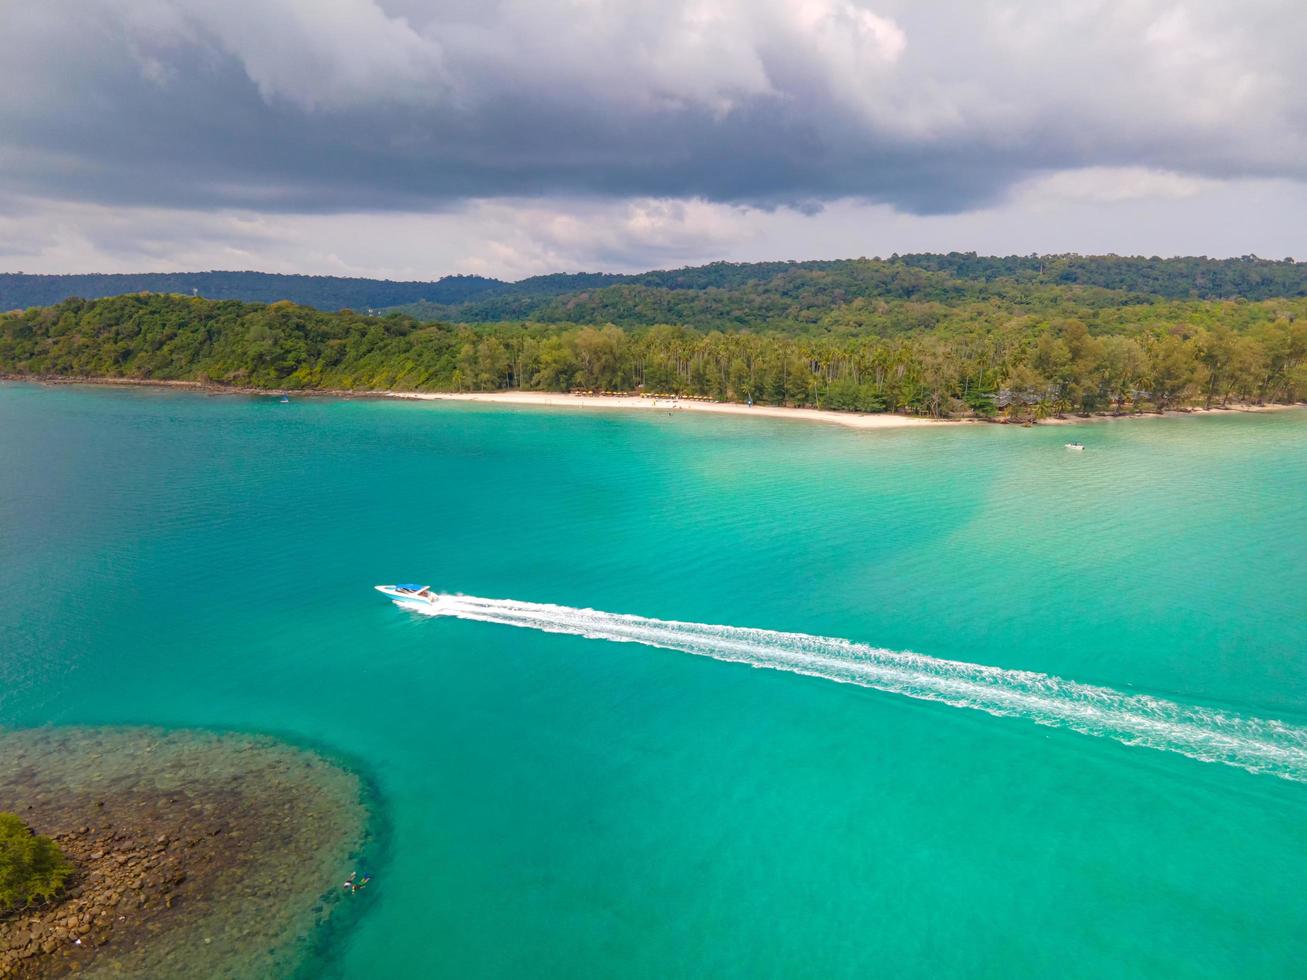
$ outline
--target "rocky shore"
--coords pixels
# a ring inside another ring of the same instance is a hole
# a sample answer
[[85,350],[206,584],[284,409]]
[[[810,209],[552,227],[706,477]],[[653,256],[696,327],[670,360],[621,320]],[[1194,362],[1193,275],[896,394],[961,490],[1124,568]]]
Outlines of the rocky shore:
[[53,729],[0,735],[0,809],[12,810],[38,831],[51,835],[78,868],[68,889],[57,901],[0,919],[0,978],[45,978],[80,974],[112,976],[262,976],[288,974],[321,923],[354,897],[338,889],[365,844],[367,818],[357,777],[314,754],[264,738],[136,729]]

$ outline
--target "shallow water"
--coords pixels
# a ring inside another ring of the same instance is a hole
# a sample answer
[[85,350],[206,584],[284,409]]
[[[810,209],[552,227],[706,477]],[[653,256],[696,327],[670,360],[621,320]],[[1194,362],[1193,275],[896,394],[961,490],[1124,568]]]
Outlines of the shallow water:
[[[64,935],[54,958],[43,962],[53,975],[67,975],[70,968],[87,977],[130,978],[290,976],[328,936],[330,928],[356,919],[354,896],[323,884],[342,879],[370,853],[365,789],[353,773],[314,752],[262,736],[132,727],[55,726],[0,733],[0,808],[11,809],[48,834],[122,833],[113,849],[155,844],[153,833],[168,827],[168,835],[157,839],[175,855],[185,853],[186,885],[169,896],[167,911],[153,885],[144,891],[152,908],[137,909],[130,889],[121,908],[105,904],[102,891],[87,903],[92,915],[117,916],[122,923],[107,933],[100,926],[79,949]],[[220,861],[192,835],[224,832]],[[98,853],[77,874],[92,882],[106,878]],[[56,911],[59,918],[74,911],[74,895]],[[96,847],[83,835],[82,858]],[[16,926],[25,935],[30,927],[20,916]]]
[[[324,968],[343,976],[863,976],[1290,976],[1307,953],[1307,784],[1060,728],[785,671],[757,670],[672,650],[405,612],[369,589],[374,582],[419,580],[467,595],[849,640],[881,650],[1039,674],[1172,703],[1186,713],[1307,724],[1307,412],[1197,417],[1024,430],[1006,427],[864,432],[777,421],[518,410],[461,405],[226,398],[181,393],[0,385],[0,724],[143,722],[284,732],[359,758],[377,781],[390,823],[393,858],[368,897],[372,908],[334,947]],[[1083,455],[1064,451],[1069,431],[1087,445]]]

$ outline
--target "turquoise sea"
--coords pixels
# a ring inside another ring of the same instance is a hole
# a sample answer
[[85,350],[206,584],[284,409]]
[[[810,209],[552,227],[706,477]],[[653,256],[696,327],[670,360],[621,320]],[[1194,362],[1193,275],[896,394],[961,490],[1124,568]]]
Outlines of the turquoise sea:
[[[852,431],[792,421],[370,401],[212,397],[188,393],[0,384],[0,725],[138,723],[265,731],[324,746],[357,763],[375,783],[388,833],[366,910],[312,969],[339,977],[1296,977],[1307,962],[1307,410],[1061,426]],[[416,615],[371,590],[400,580],[467,594],[462,617]]]

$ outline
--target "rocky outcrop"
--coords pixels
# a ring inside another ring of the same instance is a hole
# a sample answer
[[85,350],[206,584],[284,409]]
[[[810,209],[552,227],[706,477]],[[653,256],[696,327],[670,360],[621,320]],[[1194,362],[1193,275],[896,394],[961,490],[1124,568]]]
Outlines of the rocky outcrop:
[[341,899],[339,885],[363,839],[364,816],[357,779],[314,755],[264,739],[144,731],[56,730],[0,736],[0,809],[11,809],[40,831],[53,837],[78,870],[58,900],[0,918],[0,979],[61,977],[90,969],[110,975],[171,976],[216,974],[265,975],[293,958],[294,950]]

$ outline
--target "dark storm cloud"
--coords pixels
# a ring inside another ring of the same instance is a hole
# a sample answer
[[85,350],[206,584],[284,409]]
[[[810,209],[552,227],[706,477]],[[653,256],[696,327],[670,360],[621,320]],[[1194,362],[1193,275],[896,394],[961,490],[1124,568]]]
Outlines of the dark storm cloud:
[[721,116],[695,105],[620,113],[605,105],[563,103],[544,92],[500,93],[482,99],[474,113],[440,105],[397,106],[384,104],[311,111],[283,102],[268,103],[238,65],[227,60],[200,73],[178,64],[166,89],[156,86],[125,65],[100,65],[83,83],[97,95],[26,115],[7,114],[6,128],[20,153],[7,169],[11,185],[36,194],[119,203],[252,207],[265,210],[316,211],[429,207],[470,197],[572,193],[705,197],[713,200],[773,204],[865,193],[923,210],[958,208],[983,198],[1012,175],[1012,164],[979,155],[973,147],[935,148],[930,154],[886,140],[850,140],[829,120],[815,120],[773,94],[748,97]]
[[234,0],[221,5],[195,0],[55,0],[8,16],[11,84],[0,96],[0,173],[10,194],[101,203],[310,213],[451,208],[469,198],[563,195],[698,197],[718,202],[807,207],[850,195],[918,213],[954,213],[994,202],[1015,182],[1034,174],[1085,166],[1148,166],[1208,176],[1303,176],[1302,104],[1296,87],[1298,27],[1290,4],[978,4],[968,6],[844,0],[673,0],[664,4],[502,2]]

